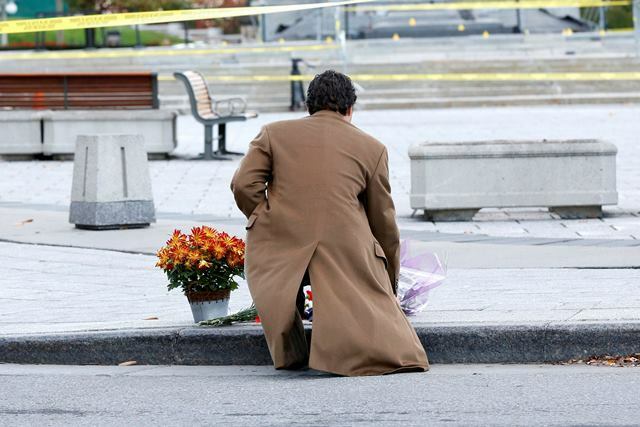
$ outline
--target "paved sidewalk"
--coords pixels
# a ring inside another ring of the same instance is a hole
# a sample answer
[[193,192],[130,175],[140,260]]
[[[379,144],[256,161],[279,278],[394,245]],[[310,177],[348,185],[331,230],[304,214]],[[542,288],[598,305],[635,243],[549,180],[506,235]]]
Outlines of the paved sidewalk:
[[[640,106],[624,106],[495,108],[479,109],[357,112],[356,123],[386,143],[390,151],[392,185],[402,237],[421,241],[421,245],[445,258],[450,271],[446,283],[432,292],[426,310],[411,319],[435,361],[457,362],[552,361],[593,353],[638,351],[640,323],[640,147],[635,141],[640,131]],[[209,224],[243,237],[245,220],[234,206],[228,184],[237,162],[201,162],[176,160],[150,162],[158,222],[147,229],[94,232],[74,229],[67,221],[73,162],[41,161],[0,163],[0,362],[69,363],[72,355],[77,363],[114,363],[135,354],[145,363],[269,363],[260,327],[246,326],[217,329],[194,327],[186,299],[179,291],[167,292],[165,275],[155,268],[153,254],[175,228],[186,230],[195,225]],[[620,205],[607,208],[604,220],[560,220],[542,209],[486,210],[472,222],[436,223],[410,217],[408,145],[425,140],[472,140],[506,138],[581,138],[603,138],[618,145],[618,185]],[[276,114],[230,128],[230,149],[243,151],[262,123],[297,116],[293,114]],[[202,129],[190,117],[180,117],[178,157],[198,153]],[[231,297],[231,311],[248,306],[251,300],[245,285]]]
[[[0,243],[0,264],[4,266],[0,285],[0,336],[95,330],[170,327],[188,327],[193,325],[187,300],[179,291],[167,292],[165,275],[154,267],[155,258],[151,256],[96,250]],[[414,324],[457,324],[461,325],[484,324],[547,324],[563,322],[579,323],[587,321],[608,322],[640,322],[640,269],[508,269],[449,269],[447,283],[432,291],[426,310],[411,319]],[[251,301],[245,283],[232,296],[231,311],[248,306]],[[158,320],[144,320],[155,316]]]
[[[5,243],[0,243],[0,262],[4,269],[0,283],[0,363],[112,364],[130,360],[143,364],[185,364],[190,365],[269,364],[270,360],[261,328],[257,325],[246,324],[221,328],[194,327],[186,299],[178,292],[167,293],[165,276],[153,267],[154,256],[98,250]],[[640,290],[637,269],[588,269],[508,268],[460,269],[450,268],[446,284],[432,291],[426,310],[411,319],[433,363],[505,363],[553,362],[599,354],[626,354],[637,352],[640,333]],[[233,312],[250,304],[249,295],[245,284],[232,295],[231,308]]]
[[[484,269],[507,268],[621,268],[640,267],[640,241],[631,239],[598,238],[593,239],[558,237],[552,238],[518,237],[497,237],[465,233],[444,233],[436,231],[417,230],[410,223],[400,221],[401,238],[420,241],[424,248],[441,256],[450,268],[477,268]],[[104,249],[123,252],[153,255],[175,228],[187,231],[193,227],[204,224],[223,230],[245,239],[245,218],[211,219],[204,216],[197,216],[162,214],[156,224],[144,229],[93,231],[75,229],[69,222],[66,209],[46,210],[39,206],[26,207],[18,205],[10,207],[0,207],[0,216],[5,219],[0,225],[0,241],[95,249]]]
[[[407,229],[505,237],[591,238],[640,240],[640,145],[636,143],[640,130],[640,105],[600,105],[596,106],[560,106],[424,110],[356,111],[355,123],[385,143],[389,147],[391,183],[400,223]],[[485,210],[480,213],[474,222],[434,223],[410,217],[412,213],[409,202],[410,170],[407,152],[410,144],[431,140],[443,141],[501,139],[602,138],[618,146],[618,178],[619,206],[605,208],[606,218],[599,220],[561,220],[544,209]],[[228,187],[238,161],[218,162],[174,161],[151,161],[150,166],[156,208],[160,214],[189,216],[214,220],[227,218],[241,219]],[[39,206],[46,209],[67,209],[69,205],[73,162],[61,161],[0,162],[0,206]],[[229,149],[243,151],[262,125],[275,120],[299,117],[304,113],[263,114],[259,119],[229,126]],[[179,118],[177,156],[196,155],[202,148],[202,127],[190,117]]]

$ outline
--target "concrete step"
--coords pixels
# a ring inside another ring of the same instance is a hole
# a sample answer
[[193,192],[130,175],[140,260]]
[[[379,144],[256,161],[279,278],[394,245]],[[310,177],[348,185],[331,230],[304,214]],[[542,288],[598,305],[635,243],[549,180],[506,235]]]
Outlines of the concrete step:
[[[393,68],[410,64],[426,64],[433,70],[479,68],[479,63],[501,63],[508,68],[528,63],[535,67],[539,64],[560,61],[579,64],[588,61],[606,68],[619,64],[623,69],[631,62],[638,63],[634,41],[632,35],[612,35],[602,39],[595,35],[582,35],[567,39],[558,35],[538,35],[525,38],[520,35],[506,35],[486,40],[470,37],[431,40],[417,39],[404,39],[398,42],[387,40],[355,40],[347,42],[346,57],[351,67],[375,68],[376,64],[385,64]],[[86,69],[88,61],[96,68],[125,71],[151,70],[170,73],[174,70],[192,68],[209,70],[237,68],[263,72],[279,67],[289,71],[291,56],[306,58],[309,62],[323,66],[342,63],[342,51],[338,49],[253,53],[242,47],[240,52],[228,54],[204,53],[200,50],[160,49],[162,56],[146,55],[153,53],[153,49],[138,51],[146,56],[119,56],[104,58],[81,58],[47,59],[47,69],[51,71],[79,70]],[[21,59],[3,60],[0,52],[0,61],[5,71],[20,71],[24,72],[41,70],[43,60]],[[127,50],[99,49],[96,54],[127,54]],[[283,47],[278,44],[263,45],[270,49]],[[227,49],[235,46],[211,46],[215,49]]]
[[[566,39],[552,34],[528,37],[516,36],[502,36],[486,40],[467,38],[428,40],[403,39],[396,43],[388,40],[348,41],[346,62],[341,59],[339,50],[327,50],[300,52],[285,52],[189,55],[191,51],[167,50],[170,54],[165,56],[103,58],[90,60],[91,66],[106,71],[156,71],[163,77],[171,76],[175,70],[196,69],[207,75],[215,99],[236,96],[245,97],[251,105],[263,111],[281,111],[289,106],[290,82],[229,82],[216,80],[215,76],[244,76],[265,75],[288,76],[290,68],[290,57],[299,54],[317,66],[312,69],[302,69],[307,75],[328,68],[346,71],[350,74],[383,74],[530,73],[614,72],[625,71],[640,71],[640,57],[636,56],[632,37],[612,36],[602,40],[587,35]],[[458,105],[515,105],[526,103],[548,103],[582,102],[582,98],[595,102],[635,102],[632,93],[640,91],[640,81],[426,81],[380,81],[356,81],[365,90],[359,94],[360,105],[367,108]],[[161,79],[159,88],[162,105],[168,108],[187,108],[185,87],[178,81]],[[46,65],[50,71],[79,71],[86,69],[87,59],[49,60]],[[42,62],[28,60],[0,61],[6,72],[38,70]]]
[[[562,82],[476,82],[472,83],[464,82],[420,82],[416,85],[411,82],[398,82],[392,85],[388,84],[378,85],[376,81],[365,84],[363,90],[358,93],[359,98],[386,96],[397,96],[417,98],[421,97],[438,96],[448,97],[469,96],[551,94],[570,94],[603,92],[608,93],[636,91],[640,89],[640,81],[577,82],[560,81]],[[282,82],[273,82],[253,85],[228,85],[210,84],[210,91],[213,97],[217,99],[238,96],[242,96],[248,99],[277,98],[290,97],[290,87],[288,83]],[[187,97],[184,87],[168,85],[161,87],[160,93],[163,98]]]
[[360,108],[367,109],[395,109],[430,108],[479,107],[500,106],[552,105],[593,104],[611,104],[640,103],[640,92],[633,93],[601,93],[565,95],[561,94],[555,95],[527,95],[472,97],[411,99],[407,98],[383,98],[365,99],[358,102]]
[[[429,97],[360,97],[357,103],[357,109],[397,109],[430,108],[476,107],[495,106],[555,105],[590,104],[611,104],[640,103],[640,91],[632,92],[576,94],[543,94],[488,96]],[[288,96],[275,99],[255,99],[248,98],[247,108],[261,112],[281,112],[289,110],[290,100]],[[161,99],[161,108],[180,110],[184,114],[190,114],[188,101],[186,97],[177,97],[166,99]]]

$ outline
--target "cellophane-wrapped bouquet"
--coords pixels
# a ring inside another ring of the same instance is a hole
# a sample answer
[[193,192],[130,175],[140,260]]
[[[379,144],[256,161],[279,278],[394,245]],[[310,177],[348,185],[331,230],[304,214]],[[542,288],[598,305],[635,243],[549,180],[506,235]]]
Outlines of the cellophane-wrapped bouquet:
[[419,242],[408,240],[401,241],[400,256],[400,272],[397,293],[400,304],[404,312],[407,316],[411,316],[423,310],[427,303],[429,292],[443,283],[446,277],[446,267],[437,255],[424,249],[420,249]]

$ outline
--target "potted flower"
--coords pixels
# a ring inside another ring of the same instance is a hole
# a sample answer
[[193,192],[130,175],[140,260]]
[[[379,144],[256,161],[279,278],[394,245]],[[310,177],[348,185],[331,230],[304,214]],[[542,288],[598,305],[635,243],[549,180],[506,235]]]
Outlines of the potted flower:
[[245,243],[240,239],[206,226],[193,228],[188,236],[177,229],[166,243],[157,253],[158,261],[156,265],[165,272],[169,281],[168,289],[181,288],[189,301],[195,322],[198,322],[227,315],[230,292],[238,288],[237,278],[244,278],[244,263]]

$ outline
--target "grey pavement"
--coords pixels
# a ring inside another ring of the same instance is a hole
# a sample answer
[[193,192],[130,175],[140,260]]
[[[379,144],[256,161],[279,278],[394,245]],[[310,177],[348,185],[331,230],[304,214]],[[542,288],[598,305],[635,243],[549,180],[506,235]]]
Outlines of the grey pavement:
[[[167,292],[165,275],[154,267],[154,256],[98,250],[0,243],[0,262],[3,272],[0,281],[0,336],[123,329],[183,328],[194,326],[186,299],[179,291]],[[530,268],[449,268],[446,284],[431,291],[429,302],[425,310],[410,319],[416,325],[442,326],[449,325],[526,325],[543,327],[551,325],[579,325],[583,323],[640,323],[640,270],[631,268],[618,269]],[[230,305],[232,311],[249,306],[251,301],[246,284],[242,283],[241,288],[232,294]]]
[[[597,268],[627,268],[640,266],[640,241],[632,239],[598,238],[562,238],[502,237],[465,233],[445,233],[434,230],[420,230],[401,222],[401,237],[421,242],[424,249],[437,253],[452,268]],[[60,207],[55,210],[45,209],[37,205],[12,204],[7,207],[0,207],[0,215],[4,220],[0,225],[0,241],[68,247],[101,249],[131,253],[154,255],[174,229],[189,230],[193,227],[204,224],[224,230],[241,238],[245,237],[245,220],[238,218],[220,218],[216,219],[203,215],[161,214],[156,224],[144,229],[93,231],[75,229],[68,221],[68,210]]]
[[209,425],[278,426],[303,425],[320,426],[333,425],[438,426],[442,425],[549,426],[585,425],[637,426],[637,392],[640,381],[640,369],[580,366],[518,365],[433,365],[430,372],[376,377],[342,378],[311,371],[293,372],[276,371],[269,367],[243,366],[226,367],[136,366],[32,366],[0,364],[0,424],[16,426],[46,425],[50,426],[171,425]]
[[[608,239],[640,240],[640,146],[637,140],[640,133],[640,105],[601,105],[597,106],[564,106],[374,111],[357,111],[354,120],[356,124],[386,144],[390,153],[390,169],[392,190],[396,204],[400,226],[406,230],[521,238]],[[410,172],[407,150],[411,144],[431,140],[436,141],[510,139],[601,138],[614,143],[618,148],[618,179],[619,205],[605,208],[606,218],[590,220],[562,220],[545,209],[489,209],[480,213],[473,222],[434,223],[411,217],[412,211],[409,204]],[[184,216],[202,220],[241,219],[241,214],[235,207],[228,185],[238,161],[222,162],[199,162],[173,159],[166,161],[152,161],[150,165],[155,204],[159,214],[174,217]],[[36,207],[42,210],[61,210],[69,207],[73,163],[69,161],[0,161],[0,207]],[[262,114],[259,119],[228,126],[229,149],[243,151],[262,125],[271,121],[303,116],[302,113]],[[181,157],[197,154],[202,148],[202,127],[190,117],[183,116],[179,118],[178,133],[179,145],[174,155]]]
[[[445,336],[454,339],[462,327],[469,338],[463,344],[474,348],[474,339],[487,332],[495,341],[510,334],[510,326],[526,332],[527,345],[543,345],[557,335],[566,336],[564,341],[552,342],[540,352],[549,355],[525,360],[553,360],[553,350],[575,341],[567,355],[593,350],[626,349],[638,342],[636,330],[640,322],[640,151],[637,141],[640,106],[541,107],[394,111],[357,111],[355,122],[389,147],[392,188],[402,237],[421,241],[421,246],[442,256],[449,268],[447,282],[432,292],[426,309],[412,320],[428,339]],[[0,161],[0,338],[41,337],[96,331],[127,331],[134,334],[186,333],[198,340],[186,299],[177,291],[167,293],[164,274],[155,268],[153,254],[175,228],[186,230],[198,224],[209,224],[243,237],[245,220],[234,206],[228,183],[238,162],[203,162],[183,160],[201,149],[202,128],[189,117],[179,118],[179,145],[174,159],[150,162],[152,181],[159,222],[146,229],[93,232],[74,229],[67,221],[72,166],[71,161]],[[581,137],[602,138],[618,145],[618,185],[620,205],[607,208],[605,218],[593,220],[562,220],[542,209],[493,209],[481,212],[473,222],[434,223],[412,216],[408,201],[409,185],[408,146],[415,142],[517,138],[577,138]],[[230,149],[243,151],[262,124],[302,114],[264,114],[261,119],[230,127]],[[251,304],[245,283],[231,299],[232,312]],[[504,354],[521,354],[515,349],[497,349],[498,356],[470,360],[506,360]],[[444,353],[457,350],[445,344],[439,360],[462,360]],[[197,346],[203,352],[211,338],[208,331]],[[630,333],[616,333],[618,325],[631,325]],[[578,335],[593,334],[594,346]],[[611,339],[621,340],[618,348]]]

